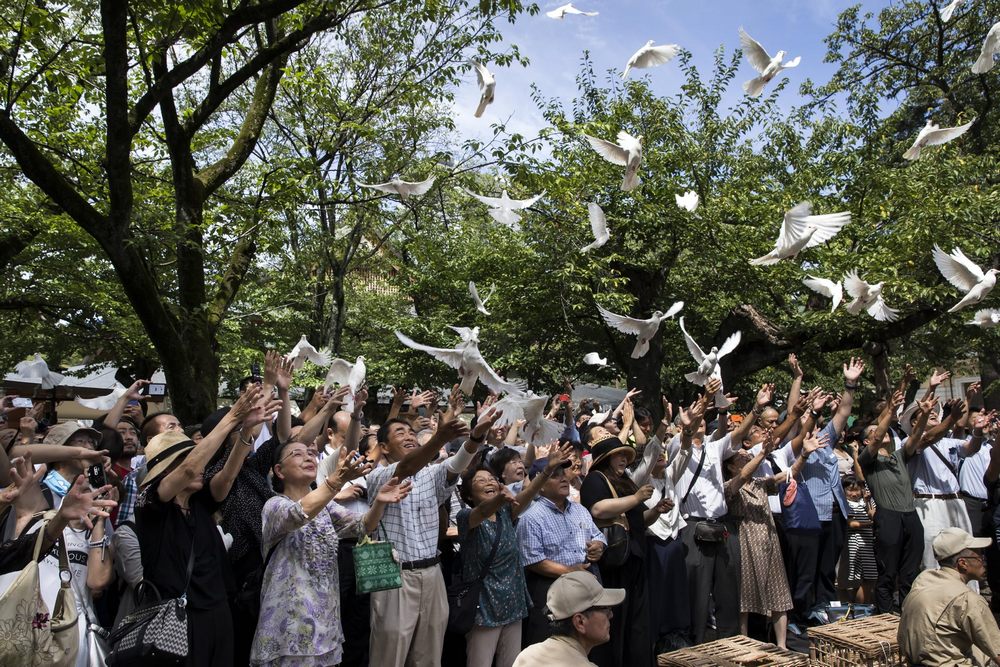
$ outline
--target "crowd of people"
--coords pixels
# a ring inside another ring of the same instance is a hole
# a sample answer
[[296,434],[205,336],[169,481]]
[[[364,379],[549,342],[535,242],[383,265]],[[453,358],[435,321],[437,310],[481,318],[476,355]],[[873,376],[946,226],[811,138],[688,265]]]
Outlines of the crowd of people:
[[[934,372],[925,391],[912,397],[915,378],[908,367],[897,388],[868,411],[855,400],[866,365],[854,357],[843,365],[843,387],[802,389],[804,374],[793,354],[788,395],[764,384],[741,413],[717,405],[721,384],[712,379],[695,402],[681,407],[631,391],[616,408],[555,396],[547,417],[564,425],[560,439],[538,446],[523,442],[519,423],[501,427],[503,406],[493,395],[471,407],[457,387],[441,399],[432,391],[396,391],[387,413],[369,402],[366,388],[317,389],[302,410],[291,399],[292,365],[278,353],[266,353],[263,376],[245,378],[235,402],[190,425],[148,406],[137,380],[109,411],[91,424],[69,421],[45,426],[41,401],[14,424],[10,400],[5,400],[0,445],[2,529],[0,592],[37,558],[42,598],[51,609],[60,588],[60,549],[66,549],[79,618],[77,665],[91,665],[116,649],[106,632],[155,599],[186,598],[189,665],[331,665],[517,667],[595,664],[604,667],[654,665],[657,653],[750,631],[751,617],[765,618],[768,635],[778,646],[830,619],[832,603],[853,603],[933,621],[915,611],[945,585],[980,615],[984,607],[975,582],[1000,593],[1000,563],[994,514],[1000,505],[1000,453],[996,413],[982,410],[978,384],[970,387],[965,400],[940,401],[935,392],[949,373]],[[354,554],[371,540],[389,543],[399,568],[398,585],[367,593],[359,587]],[[925,656],[921,642],[910,643],[915,665],[965,664],[945,647]],[[1000,633],[993,622],[968,643],[1000,659]],[[473,609],[459,607],[448,591],[476,581]]]

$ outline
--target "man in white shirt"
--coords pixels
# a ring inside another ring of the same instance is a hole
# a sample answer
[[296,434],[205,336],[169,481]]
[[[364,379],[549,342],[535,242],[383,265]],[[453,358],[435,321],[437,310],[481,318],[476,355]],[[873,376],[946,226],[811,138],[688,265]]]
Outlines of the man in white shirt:
[[606,643],[610,640],[610,620],[614,614],[612,608],[625,601],[625,589],[604,589],[593,574],[585,571],[576,571],[560,576],[549,589],[546,600],[547,614],[552,625],[552,636],[540,643],[530,645],[521,652],[513,663],[513,667],[598,667],[586,657],[593,647]]
[[[745,419],[736,430],[716,440],[706,440],[704,420],[683,429],[682,436],[692,439],[692,452],[675,485],[680,502],[680,514],[688,523],[680,533],[687,552],[686,563],[690,587],[691,621],[691,639],[694,644],[703,643],[708,619],[710,597],[714,600],[717,631],[719,638],[737,635],[739,628],[739,577],[740,549],[737,532],[730,529],[725,520],[728,509],[724,497],[722,463],[742,449],[742,443],[753,423],[773,397],[773,385],[766,385],[758,392],[751,419]],[[701,400],[706,404],[722,384],[714,380],[709,382]],[[675,456],[680,448],[681,436],[675,436],[668,449],[670,456]]]

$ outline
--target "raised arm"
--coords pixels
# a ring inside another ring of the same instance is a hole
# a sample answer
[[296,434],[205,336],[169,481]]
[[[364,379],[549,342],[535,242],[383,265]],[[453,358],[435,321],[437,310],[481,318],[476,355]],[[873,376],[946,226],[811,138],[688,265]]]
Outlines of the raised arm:
[[865,364],[862,359],[852,357],[849,362],[843,366],[844,384],[844,390],[837,410],[831,419],[837,434],[842,433],[853,408],[854,396],[858,388],[860,378],[865,368]]
[[[553,447],[548,454],[545,469],[531,480],[514,499],[515,503],[512,509],[512,518],[517,518],[531,503],[540,492],[543,485],[565,461],[569,460],[573,450],[572,445],[565,443],[559,447]],[[483,515],[490,516],[493,512]]]
[[340,407],[349,391],[349,387],[345,386],[337,389],[322,405],[316,412],[304,425],[298,434],[297,440],[311,446],[321,432],[325,432],[329,420]]
[[[439,453],[442,447],[452,440],[469,434],[468,426],[460,420],[455,419],[439,424],[437,430],[425,444],[407,453],[399,462],[394,474],[401,479],[412,476],[438,458]],[[475,442],[470,441],[464,446],[468,450],[470,443],[474,444],[473,453],[483,441]],[[457,473],[448,473],[449,483],[457,477]]]
[[940,423],[926,430],[922,441],[919,446],[926,446],[937,441],[949,433],[956,423],[958,423],[966,412],[966,404],[960,399],[948,401],[949,411],[948,416],[942,419]]
[[345,484],[369,473],[373,468],[372,464],[356,454],[348,457],[338,465],[336,470],[317,484],[317,488],[301,499],[300,504],[306,516],[311,520],[317,516],[321,510],[327,506]]
[[765,437],[760,450],[755,456],[742,467],[738,474],[727,483],[727,492],[730,493],[737,491],[744,485],[753,478],[754,474],[764,460],[774,449],[775,440],[769,432]]
[[141,396],[140,389],[150,383],[148,380],[141,379],[135,381],[117,401],[109,412],[105,415],[104,424],[108,427],[114,429],[121,420],[125,409],[129,402],[133,400],[141,400]]
[[276,433],[279,441],[282,445],[288,441],[291,436],[291,403],[289,394],[292,377],[292,364],[291,360],[270,349],[265,356],[265,385],[269,376],[277,390],[278,398],[281,402],[275,426]]
[[363,522],[367,534],[373,533],[377,528],[387,505],[401,502],[409,493],[412,489],[412,480],[401,481],[397,477],[393,477],[382,486],[379,490],[370,508],[364,517]]
[[165,476],[156,489],[161,501],[166,502],[171,500],[195,478],[202,475],[207,464],[226,440],[231,430],[244,419],[262,395],[262,388],[256,385],[249,385],[230,410],[213,430],[191,449],[180,465]]
[[748,435],[753,425],[760,416],[766,406],[772,402],[774,394],[775,388],[774,384],[763,384],[755,397],[755,402],[750,414],[750,418],[744,419],[736,429],[732,432],[731,436],[734,443],[739,443],[742,447],[742,443]]
[[794,405],[799,401],[804,374],[795,353],[790,353],[788,357],[788,363],[793,378],[787,399],[786,405]]
[[795,478],[799,473],[811,454],[818,449],[828,446],[829,440],[827,434],[821,438],[817,438],[813,432],[807,435],[803,431],[801,446],[795,460],[788,470],[777,472],[774,476],[776,482],[779,483]]
[[281,401],[275,400],[265,402],[266,398],[262,397],[248,412],[241,424],[236,441],[230,449],[225,463],[221,471],[213,476],[209,484],[212,496],[215,501],[220,503],[226,499],[241,469],[247,458],[253,451],[255,428],[261,424],[270,420],[281,407]]
[[596,502],[591,506],[590,511],[595,520],[610,519],[627,512],[643,503],[651,497],[653,492],[653,487],[647,484],[641,487],[634,493],[627,496],[616,498],[609,498]]

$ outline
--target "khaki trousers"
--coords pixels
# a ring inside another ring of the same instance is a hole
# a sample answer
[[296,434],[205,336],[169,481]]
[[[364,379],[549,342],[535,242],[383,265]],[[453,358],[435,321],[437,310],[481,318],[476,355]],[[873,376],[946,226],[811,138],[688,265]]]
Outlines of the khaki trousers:
[[446,588],[440,566],[435,566],[417,570],[402,570],[402,588],[386,591],[379,591],[371,594],[370,665],[380,667],[439,667],[442,657],[444,636],[448,618],[448,605]]
[[511,667],[521,650],[521,636],[522,620],[498,627],[487,627],[476,625],[466,636],[467,667]]

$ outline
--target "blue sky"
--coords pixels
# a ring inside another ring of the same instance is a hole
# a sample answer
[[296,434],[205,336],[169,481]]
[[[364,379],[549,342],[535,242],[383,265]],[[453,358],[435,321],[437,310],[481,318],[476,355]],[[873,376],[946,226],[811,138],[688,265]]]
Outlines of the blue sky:
[[[556,97],[568,102],[575,96],[575,79],[584,49],[589,51],[599,73],[613,67],[620,74],[630,56],[650,38],[657,44],[676,43],[692,52],[694,64],[703,72],[710,71],[713,51],[722,43],[730,52],[738,46],[738,29],[741,25],[772,54],[783,48],[789,57],[802,56],[800,67],[781,73],[792,79],[779,100],[786,109],[796,103],[798,84],[808,78],[824,83],[835,69],[823,61],[826,51],[823,39],[833,31],[837,15],[855,2],[834,0],[574,0],[574,6],[584,11],[599,11],[598,17],[568,16],[560,22],[546,17],[544,12],[564,4],[565,0],[547,0],[539,2],[542,12],[536,16],[522,16],[515,25],[504,28],[508,41],[517,44],[532,63],[527,69],[517,65],[507,68],[490,66],[497,80],[496,99],[481,119],[472,116],[479,97],[474,74],[469,73],[467,83],[456,92],[455,119],[462,138],[491,138],[490,123],[509,120],[508,128],[532,138],[545,124],[530,97],[530,84],[535,83],[546,98]],[[656,92],[667,95],[676,93],[683,78],[674,62],[656,68],[632,71],[630,77],[646,77]],[[860,4],[873,14],[890,3],[886,0],[870,0]],[[755,75],[745,57],[737,81],[741,82]],[[743,93],[735,88],[732,95]]]

